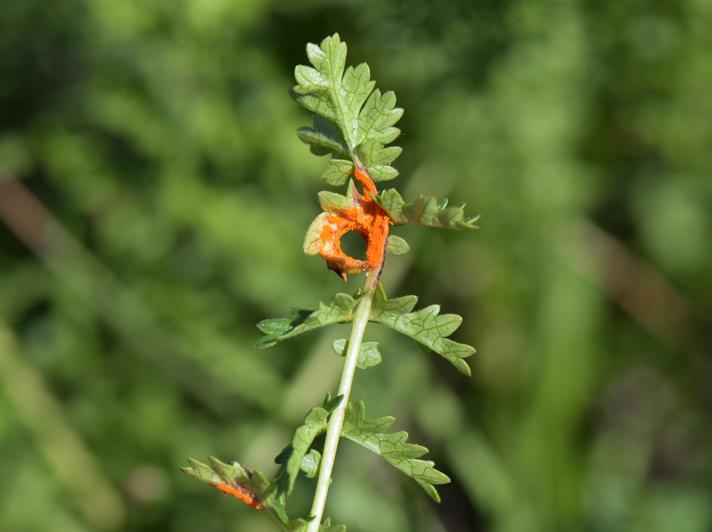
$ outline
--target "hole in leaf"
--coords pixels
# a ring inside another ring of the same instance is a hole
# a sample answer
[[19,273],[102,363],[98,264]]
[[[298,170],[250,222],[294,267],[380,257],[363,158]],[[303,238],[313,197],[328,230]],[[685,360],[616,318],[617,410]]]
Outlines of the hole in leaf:
[[350,231],[341,237],[341,247],[345,254],[356,259],[364,259],[366,252],[366,241],[362,234],[357,231]]

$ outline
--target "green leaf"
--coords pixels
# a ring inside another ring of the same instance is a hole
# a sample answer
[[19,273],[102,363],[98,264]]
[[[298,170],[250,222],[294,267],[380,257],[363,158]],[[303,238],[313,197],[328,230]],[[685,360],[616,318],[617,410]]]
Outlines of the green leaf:
[[292,520],[288,523],[288,530],[292,532],[306,532],[310,520],[305,519],[301,518],[296,519]]
[[302,65],[298,65],[295,69],[295,78],[298,84],[300,93],[308,93],[312,91],[328,89],[329,81],[321,74],[313,68]]
[[[370,176],[376,181],[396,178],[398,172],[390,166],[402,150],[397,147],[385,147],[397,138],[401,131],[393,125],[402,117],[403,110],[395,107],[396,99],[392,90],[384,93],[374,89],[375,83],[371,79],[369,66],[363,62],[357,66],[345,68],[347,49],[337,33],[324,39],[319,46],[311,43],[307,45],[307,55],[313,67],[300,65],[295,68],[295,79],[297,84],[293,89],[294,98],[307,109],[322,117],[315,120],[314,127],[300,129],[298,133],[301,139],[310,145],[313,152],[320,155],[331,153],[340,162],[329,168],[323,177],[332,185],[342,185],[352,168],[352,164],[346,165],[344,159],[354,153],[360,158]],[[333,123],[340,132],[340,134],[324,122],[324,118]]]
[[344,398],[344,395],[338,395],[332,398],[331,393],[327,392],[322,406],[330,413],[331,413],[340,405]]
[[320,303],[317,310],[292,309],[291,318],[267,319],[258,323],[257,328],[265,334],[257,343],[257,348],[266,348],[303,333],[328,325],[336,323],[346,323],[352,321],[356,302],[355,298],[343,293],[337,293],[328,304]]
[[348,149],[341,133],[334,128],[331,123],[316,115],[313,127],[302,127],[297,130],[297,134],[302,141],[310,146],[312,153],[319,155],[333,154],[343,157],[348,157]]
[[[377,342],[367,341],[361,344],[357,359],[357,366],[361,369],[366,369],[377,365],[381,363],[382,359],[381,353],[379,351]],[[340,356],[345,356],[348,344],[347,338],[333,340],[332,347],[335,353]]]
[[328,191],[320,191],[318,195],[321,208],[326,211],[341,210],[345,210],[352,206],[353,206],[353,200],[346,196]]
[[369,140],[360,145],[357,149],[357,152],[366,166],[371,167],[379,165],[387,165],[394,161],[402,152],[402,148],[397,146],[385,147],[381,144],[375,141]]
[[314,478],[318,472],[319,467],[321,459],[321,455],[318,451],[314,449],[310,449],[310,451],[306,454],[302,460],[300,467],[305,474],[308,478]]
[[335,186],[339,186],[346,183],[353,171],[353,162],[349,160],[337,159],[330,159],[328,167],[322,176],[322,178],[329,184]]
[[386,147],[376,141],[370,140],[365,142],[356,149],[356,152],[366,167],[369,174],[375,182],[390,180],[398,176],[398,171],[390,165],[402,152],[402,148],[396,146]]
[[226,463],[214,457],[209,457],[209,464],[205,464],[192,458],[188,458],[189,466],[180,469],[184,472],[213,487],[224,484],[241,491],[249,493],[258,499],[268,510],[273,512],[283,523],[287,523],[289,519],[286,512],[286,501],[283,495],[278,494],[274,484],[260,471],[249,471],[237,462]]
[[319,48],[310,42],[307,46],[307,55],[314,68],[298,65],[295,69],[295,79],[297,83],[293,90],[297,100],[309,110],[335,122],[340,127],[349,148],[355,147],[353,132],[356,127],[354,111],[361,98],[365,99],[372,90],[373,85],[366,64],[355,69],[349,68],[345,76],[344,71],[347,49],[346,44],[341,42],[338,33],[324,39]]
[[326,430],[330,412],[324,408],[319,406],[311,409],[307,415],[303,424],[297,428],[291,443],[274,460],[282,466],[277,476],[279,491],[288,495],[292,492],[297,476],[302,467],[305,458],[315,438]]
[[471,346],[456,342],[447,338],[460,326],[462,319],[459,315],[453,314],[439,315],[440,309],[439,305],[431,305],[415,312],[411,312],[417,302],[417,297],[411,295],[392,299],[388,299],[381,284],[375,294],[370,320],[387,326],[411,338],[442,356],[450,362],[463,374],[470,376],[472,371],[464,359],[472,355],[477,351]]
[[[312,221],[307,230],[303,245],[303,250],[306,255],[314,255],[318,254],[322,247],[321,235],[324,227],[328,222],[328,213],[322,212]],[[263,327],[279,327],[279,323],[283,320],[273,320],[268,323],[262,321],[258,326],[262,332],[268,333],[267,329],[263,331]],[[273,332],[277,332],[278,329],[269,329],[269,335]]]
[[210,485],[223,484],[242,487],[254,493],[259,496],[264,494],[271,487],[268,481],[262,482],[260,475],[256,475],[245,468],[237,462],[225,463],[214,457],[209,457],[209,464],[202,463],[192,458],[187,458],[190,466],[181,468],[186,473]]
[[434,462],[418,459],[428,452],[427,448],[419,445],[407,442],[408,434],[403,431],[390,433],[386,432],[394,423],[395,418],[386,416],[371,420],[366,419],[365,404],[361,401],[347,406],[342,436],[381,456],[392,465],[414,479],[428,494],[435,502],[440,502],[440,497],[434,486],[451,482],[449,477],[434,467]]
[[410,247],[406,240],[396,235],[389,235],[387,239],[386,248],[387,252],[393,255],[402,255],[407,253],[410,251]]
[[329,191],[320,191],[318,195],[321,208],[325,211],[330,212],[341,210],[346,210],[354,206],[355,202],[354,193],[357,191],[353,180],[350,180],[348,186],[346,196]]
[[370,139],[385,145],[393,141],[399,136],[400,132],[399,128],[391,127],[403,116],[403,109],[395,107],[396,101],[396,97],[393,91],[388,91],[383,94],[376,88],[371,94],[361,111],[359,115],[360,141]]
[[464,213],[464,205],[447,207],[447,199],[438,201],[435,197],[422,195],[411,203],[406,203],[396,189],[387,189],[375,198],[387,212],[395,224],[417,224],[429,227],[453,229],[475,229],[479,217],[466,217]]
[[356,147],[359,143],[359,133],[360,131],[358,119],[360,111],[375,86],[375,82],[370,79],[370,71],[369,67],[366,63],[362,63],[355,67],[348,67],[343,77],[338,95],[338,99],[343,103],[339,105],[343,110],[344,116],[344,133],[348,138],[352,139],[351,146]]
[[391,166],[387,165],[372,165],[367,168],[368,172],[371,178],[376,182],[391,180],[397,177],[399,174],[398,170]]
[[341,524],[332,523],[331,518],[326,518],[320,526],[320,532],[346,532],[347,529],[345,525]]
[[[300,96],[296,96],[297,101],[303,105],[308,110],[324,117],[332,121],[337,122],[337,110],[334,105],[329,99],[325,98],[318,94],[310,94],[308,93]],[[298,93],[297,88],[295,88],[295,93]]]
[[[327,518],[319,525],[319,532],[346,532],[346,526],[342,524],[332,524],[331,519]],[[306,531],[311,519],[298,518],[289,522],[288,527],[291,532],[302,532]]]

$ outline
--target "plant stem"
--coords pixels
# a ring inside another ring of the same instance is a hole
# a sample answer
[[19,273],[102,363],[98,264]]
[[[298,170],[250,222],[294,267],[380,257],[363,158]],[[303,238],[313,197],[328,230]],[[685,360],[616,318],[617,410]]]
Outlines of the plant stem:
[[359,301],[352,324],[352,329],[345,358],[344,368],[337,394],[342,396],[342,400],[331,415],[327,429],[318,479],[310,515],[312,519],[308,525],[307,532],[318,532],[322,520],[327,497],[331,481],[331,475],[343,426],[346,408],[348,403],[359,354],[366,327],[368,323],[374,295],[380,270],[368,273],[365,284],[365,292]]

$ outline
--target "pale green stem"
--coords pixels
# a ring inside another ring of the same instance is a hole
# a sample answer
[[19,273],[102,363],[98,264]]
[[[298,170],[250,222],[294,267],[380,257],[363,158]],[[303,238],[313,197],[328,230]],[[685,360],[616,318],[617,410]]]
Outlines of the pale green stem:
[[367,276],[364,295],[360,298],[352,324],[352,329],[345,358],[344,367],[337,395],[342,396],[341,402],[331,415],[327,429],[317,484],[310,514],[311,519],[306,532],[318,532],[322,520],[331,479],[331,475],[341,434],[354,376],[357,365],[358,356],[369,319],[376,285],[380,271],[373,271]]

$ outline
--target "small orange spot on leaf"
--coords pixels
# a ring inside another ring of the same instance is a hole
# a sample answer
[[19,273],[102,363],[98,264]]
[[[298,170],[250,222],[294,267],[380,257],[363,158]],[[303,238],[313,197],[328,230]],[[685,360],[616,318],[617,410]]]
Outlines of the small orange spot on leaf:
[[249,490],[240,486],[221,483],[215,483],[210,485],[212,485],[223,493],[231,495],[246,504],[256,509],[263,509],[264,507],[261,500],[253,493]]

